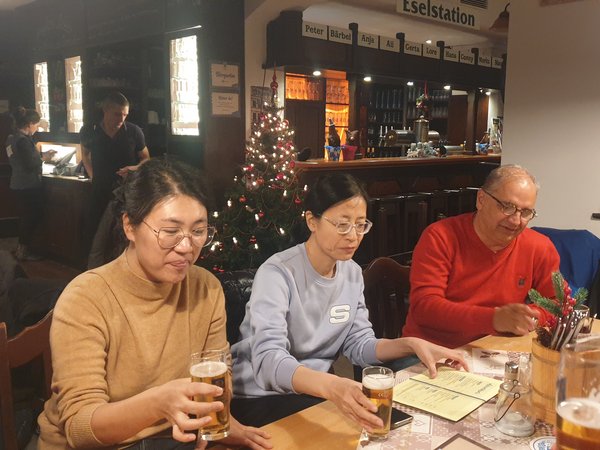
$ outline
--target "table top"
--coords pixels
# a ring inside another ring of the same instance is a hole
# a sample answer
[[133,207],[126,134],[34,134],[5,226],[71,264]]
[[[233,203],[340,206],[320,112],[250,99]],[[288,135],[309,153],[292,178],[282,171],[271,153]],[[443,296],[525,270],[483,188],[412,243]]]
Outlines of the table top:
[[[361,434],[361,427],[344,416],[332,402],[327,401],[267,425],[262,428],[271,434],[275,450],[290,450],[294,449],[313,450],[321,450],[322,448],[356,450]],[[468,435],[468,431],[478,427],[481,419],[481,428],[488,427],[490,411],[493,417],[493,406],[489,403],[459,422],[455,423],[442,419],[404,407],[401,408],[414,415],[412,427],[408,425],[393,431],[394,441],[390,446],[382,445],[381,449],[394,448],[407,448],[416,449],[415,441],[421,439],[422,448],[432,448],[444,442],[457,432]],[[472,353],[474,349],[491,350],[500,350],[508,352],[530,352],[533,334],[521,337],[487,336],[470,343],[464,348]],[[551,426],[538,422],[534,436],[525,438],[513,438],[518,443],[509,442],[510,436],[504,442],[500,439],[495,442],[483,442],[484,445],[494,448],[502,447],[516,449],[519,443],[528,449],[528,442],[538,435],[551,434]],[[398,372],[397,381],[410,376],[410,370]],[[600,333],[600,321],[595,321],[593,329],[594,333]],[[420,437],[414,432],[415,426],[424,431]],[[420,366],[413,366],[418,371]],[[421,366],[420,371],[425,369]]]

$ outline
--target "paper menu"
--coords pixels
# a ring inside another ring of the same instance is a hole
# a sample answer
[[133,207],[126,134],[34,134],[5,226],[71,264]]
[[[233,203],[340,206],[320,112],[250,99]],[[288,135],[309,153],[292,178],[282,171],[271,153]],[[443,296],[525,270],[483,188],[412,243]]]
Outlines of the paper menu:
[[394,386],[394,401],[409,406],[420,409],[441,417],[454,421],[458,421],[489,400],[497,394],[501,381],[468,372],[460,371],[445,367],[440,367],[436,379],[431,379],[425,374],[420,374]]

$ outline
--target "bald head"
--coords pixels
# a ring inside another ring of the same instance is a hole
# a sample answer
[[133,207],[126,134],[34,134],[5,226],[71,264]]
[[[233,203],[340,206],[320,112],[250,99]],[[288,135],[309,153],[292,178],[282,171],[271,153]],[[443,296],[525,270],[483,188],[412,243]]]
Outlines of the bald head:
[[496,191],[504,184],[511,181],[525,180],[531,183],[535,188],[536,194],[540,187],[540,186],[533,174],[526,169],[516,164],[507,164],[499,167],[493,170],[487,177],[482,187],[482,189],[492,192]]

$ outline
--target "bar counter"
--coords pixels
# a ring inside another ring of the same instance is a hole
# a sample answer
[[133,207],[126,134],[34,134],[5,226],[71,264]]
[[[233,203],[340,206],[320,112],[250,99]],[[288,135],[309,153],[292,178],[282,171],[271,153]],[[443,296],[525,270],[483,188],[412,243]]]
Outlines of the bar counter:
[[455,189],[481,186],[488,173],[501,163],[501,155],[454,155],[445,157],[417,158],[398,157],[388,158],[365,158],[357,160],[343,161],[310,160],[303,162],[296,162],[296,170],[301,182],[308,184],[318,177],[322,175],[340,170],[353,175],[366,183],[368,191],[371,196],[377,196],[399,194],[411,192],[450,189]]

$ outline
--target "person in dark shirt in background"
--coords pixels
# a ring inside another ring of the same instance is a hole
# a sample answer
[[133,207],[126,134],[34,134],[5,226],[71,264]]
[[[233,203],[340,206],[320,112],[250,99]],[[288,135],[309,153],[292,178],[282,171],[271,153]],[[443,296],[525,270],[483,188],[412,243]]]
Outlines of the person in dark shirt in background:
[[18,107],[14,115],[15,123],[15,131],[7,138],[6,149],[12,171],[10,182],[10,188],[17,194],[20,217],[16,257],[21,260],[38,260],[42,257],[31,252],[30,245],[35,229],[41,221],[43,209],[43,194],[41,177],[43,161],[49,161],[55,152],[54,150],[45,152],[42,156],[33,139],[33,134],[37,131],[40,120],[40,114],[35,110]]
[[112,192],[119,180],[126,177],[129,172],[136,170],[141,163],[149,158],[149,152],[146,146],[143,132],[137,125],[126,121],[129,111],[129,102],[125,96],[118,92],[113,92],[105,98],[102,105],[103,117],[99,123],[84,125],[80,132],[80,138],[82,154],[82,161],[87,172],[92,181],[92,192],[84,232],[84,246],[85,254],[89,253],[98,225],[105,210],[112,197]]

